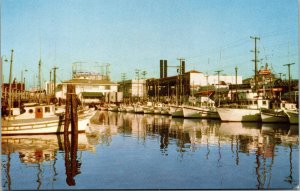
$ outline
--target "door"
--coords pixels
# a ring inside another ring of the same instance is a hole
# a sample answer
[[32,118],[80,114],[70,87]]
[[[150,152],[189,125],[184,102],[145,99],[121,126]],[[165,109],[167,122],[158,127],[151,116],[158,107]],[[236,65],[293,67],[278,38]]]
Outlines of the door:
[[43,108],[41,107],[36,107],[35,110],[35,118],[43,118]]

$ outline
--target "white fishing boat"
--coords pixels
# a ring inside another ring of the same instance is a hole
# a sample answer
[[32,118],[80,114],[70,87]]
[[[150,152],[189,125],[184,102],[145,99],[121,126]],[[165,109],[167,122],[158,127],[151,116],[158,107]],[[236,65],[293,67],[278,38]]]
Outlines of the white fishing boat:
[[185,118],[207,118],[218,119],[220,118],[218,113],[214,104],[214,101],[207,97],[201,97],[199,102],[195,102],[195,106],[191,105],[183,105],[183,114]]
[[136,105],[134,109],[134,112],[139,114],[143,114],[144,113],[144,109],[143,108],[141,105]]
[[217,108],[217,110],[222,121],[238,121],[236,122],[243,121],[249,121],[257,122],[261,121],[260,109],[240,108],[227,108],[223,107],[225,108]]
[[[53,105],[29,104],[25,105],[22,112],[13,112],[11,118],[5,117],[2,118],[2,135],[15,135],[36,134],[64,133],[64,113],[60,111],[58,114],[55,110],[55,106]],[[78,132],[84,132],[86,128],[90,124],[90,120],[96,112],[94,109],[95,108],[87,110],[78,110]],[[71,124],[68,130],[71,131]],[[17,111],[16,107],[14,110]]]
[[117,112],[118,112],[119,107],[115,104],[109,104],[108,109],[108,111]]
[[276,123],[280,122],[284,123],[289,122],[289,120],[288,115],[283,111],[286,110],[294,110],[296,109],[296,105],[297,104],[284,101],[279,102],[281,103],[275,102],[272,105],[272,109],[261,109],[261,114],[262,122]]
[[126,112],[126,109],[124,105],[120,105],[118,108],[118,111],[121,112]]
[[184,118],[200,118],[202,114],[201,108],[199,107],[194,106],[184,105],[182,109],[183,109],[183,114]]
[[161,114],[164,115],[169,115],[170,113],[170,111],[168,107],[166,106],[161,109]]
[[162,108],[160,107],[156,107],[158,106],[154,107],[154,114],[161,114],[161,112]]
[[135,108],[131,105],[127,105],[126,107],[125,105],[126,112],[130,113],[134,113],[135,112]]
[[287,115],[283,110],[279,109],[261,109],[261,116],[262,122],[271,123],[282,123],[289,122],[288,116]]
[[183,107],[181,106],[174,105],[170,105],[170,115],[172,115],[172,117],[184,117],[183,112]]
[[264,99],[260,97],[255,97],[256,93],[251,93],[251,99],[246,99],[238,105],[232,105],[224,106],[217,108],[217,110],[222,121],[245,121],[261,122],[261,114],[260,110],[263,108],[264,109],[269,109],[270,104],[270,100],[268,99]]
[[143,107],[144,114],[154,114],[154,108],[153,104],[154,106],[153,102],[147,102],[147,104],[148,105],[144,106]]
[[285,110],[285,112],[287,115],[289,119],[290,124],[298,124],[299,116],[299,110],[297,109],[293,110]]

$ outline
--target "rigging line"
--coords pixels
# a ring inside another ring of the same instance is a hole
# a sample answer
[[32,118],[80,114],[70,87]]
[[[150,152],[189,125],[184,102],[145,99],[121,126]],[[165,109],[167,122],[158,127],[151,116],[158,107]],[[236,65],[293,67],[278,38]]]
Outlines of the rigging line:
[[[204,53],[202,54],[207,53],[209,52],[210,53],[219,51],[220,47],[222,49],[224,49],[232,47],[237,47],[242,44],[245,44],[243,43],[249,41],[245,38],[241,38],[241,39],[231,42],[228,43],[224,45],[210,48],[211,49],[207,49],[203,50],[203,49],[200,51]],[[192,56],[184,57],[187,59],[201,57],[203,56],[198,55],[200,56]]]
[[263,38],[267,38],[276,36],[285,35],[289,32],[290,32],[294,31],[291,29],[287,29],[289,30],[281,31],[276,31],[270,32],[269,34],[267,33],[259,35]]

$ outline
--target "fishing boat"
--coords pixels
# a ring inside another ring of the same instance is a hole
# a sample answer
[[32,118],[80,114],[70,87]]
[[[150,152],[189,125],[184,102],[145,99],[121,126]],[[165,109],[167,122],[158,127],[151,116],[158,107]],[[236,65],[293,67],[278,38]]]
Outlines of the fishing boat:
[[152,102],[146,102],[148,103],[144,106],[143,107],[144,114],[154,114],[154,103]]
[[200,102],[195,105],[196,106],[190,105],[183,105],[183,112],[184,118],[207,118],[218,119],[220,118],[218,113],[214,105],[214,101],[210,99],[207,97],[201,97]]
[[[261,108],[268,109],[269,109],[270,104],[270,100],[268,99],[264,99],[261,97],[254,96],[257,94],[255,93],[251,93],[250,96],[253,98],[249,99],[249,97],[248,97],[239,104],[237,105],[231,104],[233,105],[228,105],[217,108],[217,110],[222,121],[238,121],[245,122],[243,121],[261,122]],[[248,95],[249,96],[249,93],[247,93]]]
[[276,102],[272,103],[271,108],[272,109],[261,109],[261,114],[262,122],[277,123],[284,123],[289,122],[289,120],[288,116],[285,111],[286,110],[296,110],[296,104],[285,101],[280,101],[282,102]]
[[109,104],[108,109],[108,111],[117,112],[119,111],[119,107],[115,104]]
[[[18,108],[13,108],[10,117],[2,117],[2,135],[15,135],[38,134],[64,133],[64,114],[60,109],[57,113],[56,110],[55,105],[45,105],[33,103],[23,105],[25,106],[21,110]],[[90,124],[90,120],[96,112],[93,108],[86,110],[78,110],[78,132],[84,132],[86,128]],[[71,124],[68,130],[71,131]]]
[[287,115],[289,119],[290,124],[298,124],[299,116],[299,110],[297,109],[293,110],[285,110],[285,112]]
[[170,115],[173,117],[184,117],[183,112],[183,108],[182,106],[174,105],[170,105]]
[[261,116],[262,122],[273,123],[282,123],[289,122],[289,120],[287,114],[281,109],[261,109]]

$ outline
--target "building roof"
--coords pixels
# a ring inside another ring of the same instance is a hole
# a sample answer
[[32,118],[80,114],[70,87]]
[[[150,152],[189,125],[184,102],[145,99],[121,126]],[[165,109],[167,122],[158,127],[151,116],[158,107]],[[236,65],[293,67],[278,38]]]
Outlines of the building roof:
[[72,79],[70,80],[64,81],[61,83],[66,84],[84,84],[99,85],[120,85],[116,83],[109,80],[100,80],[84,79]]
[[196,70],[191,70],[184,73],[203,73]]

